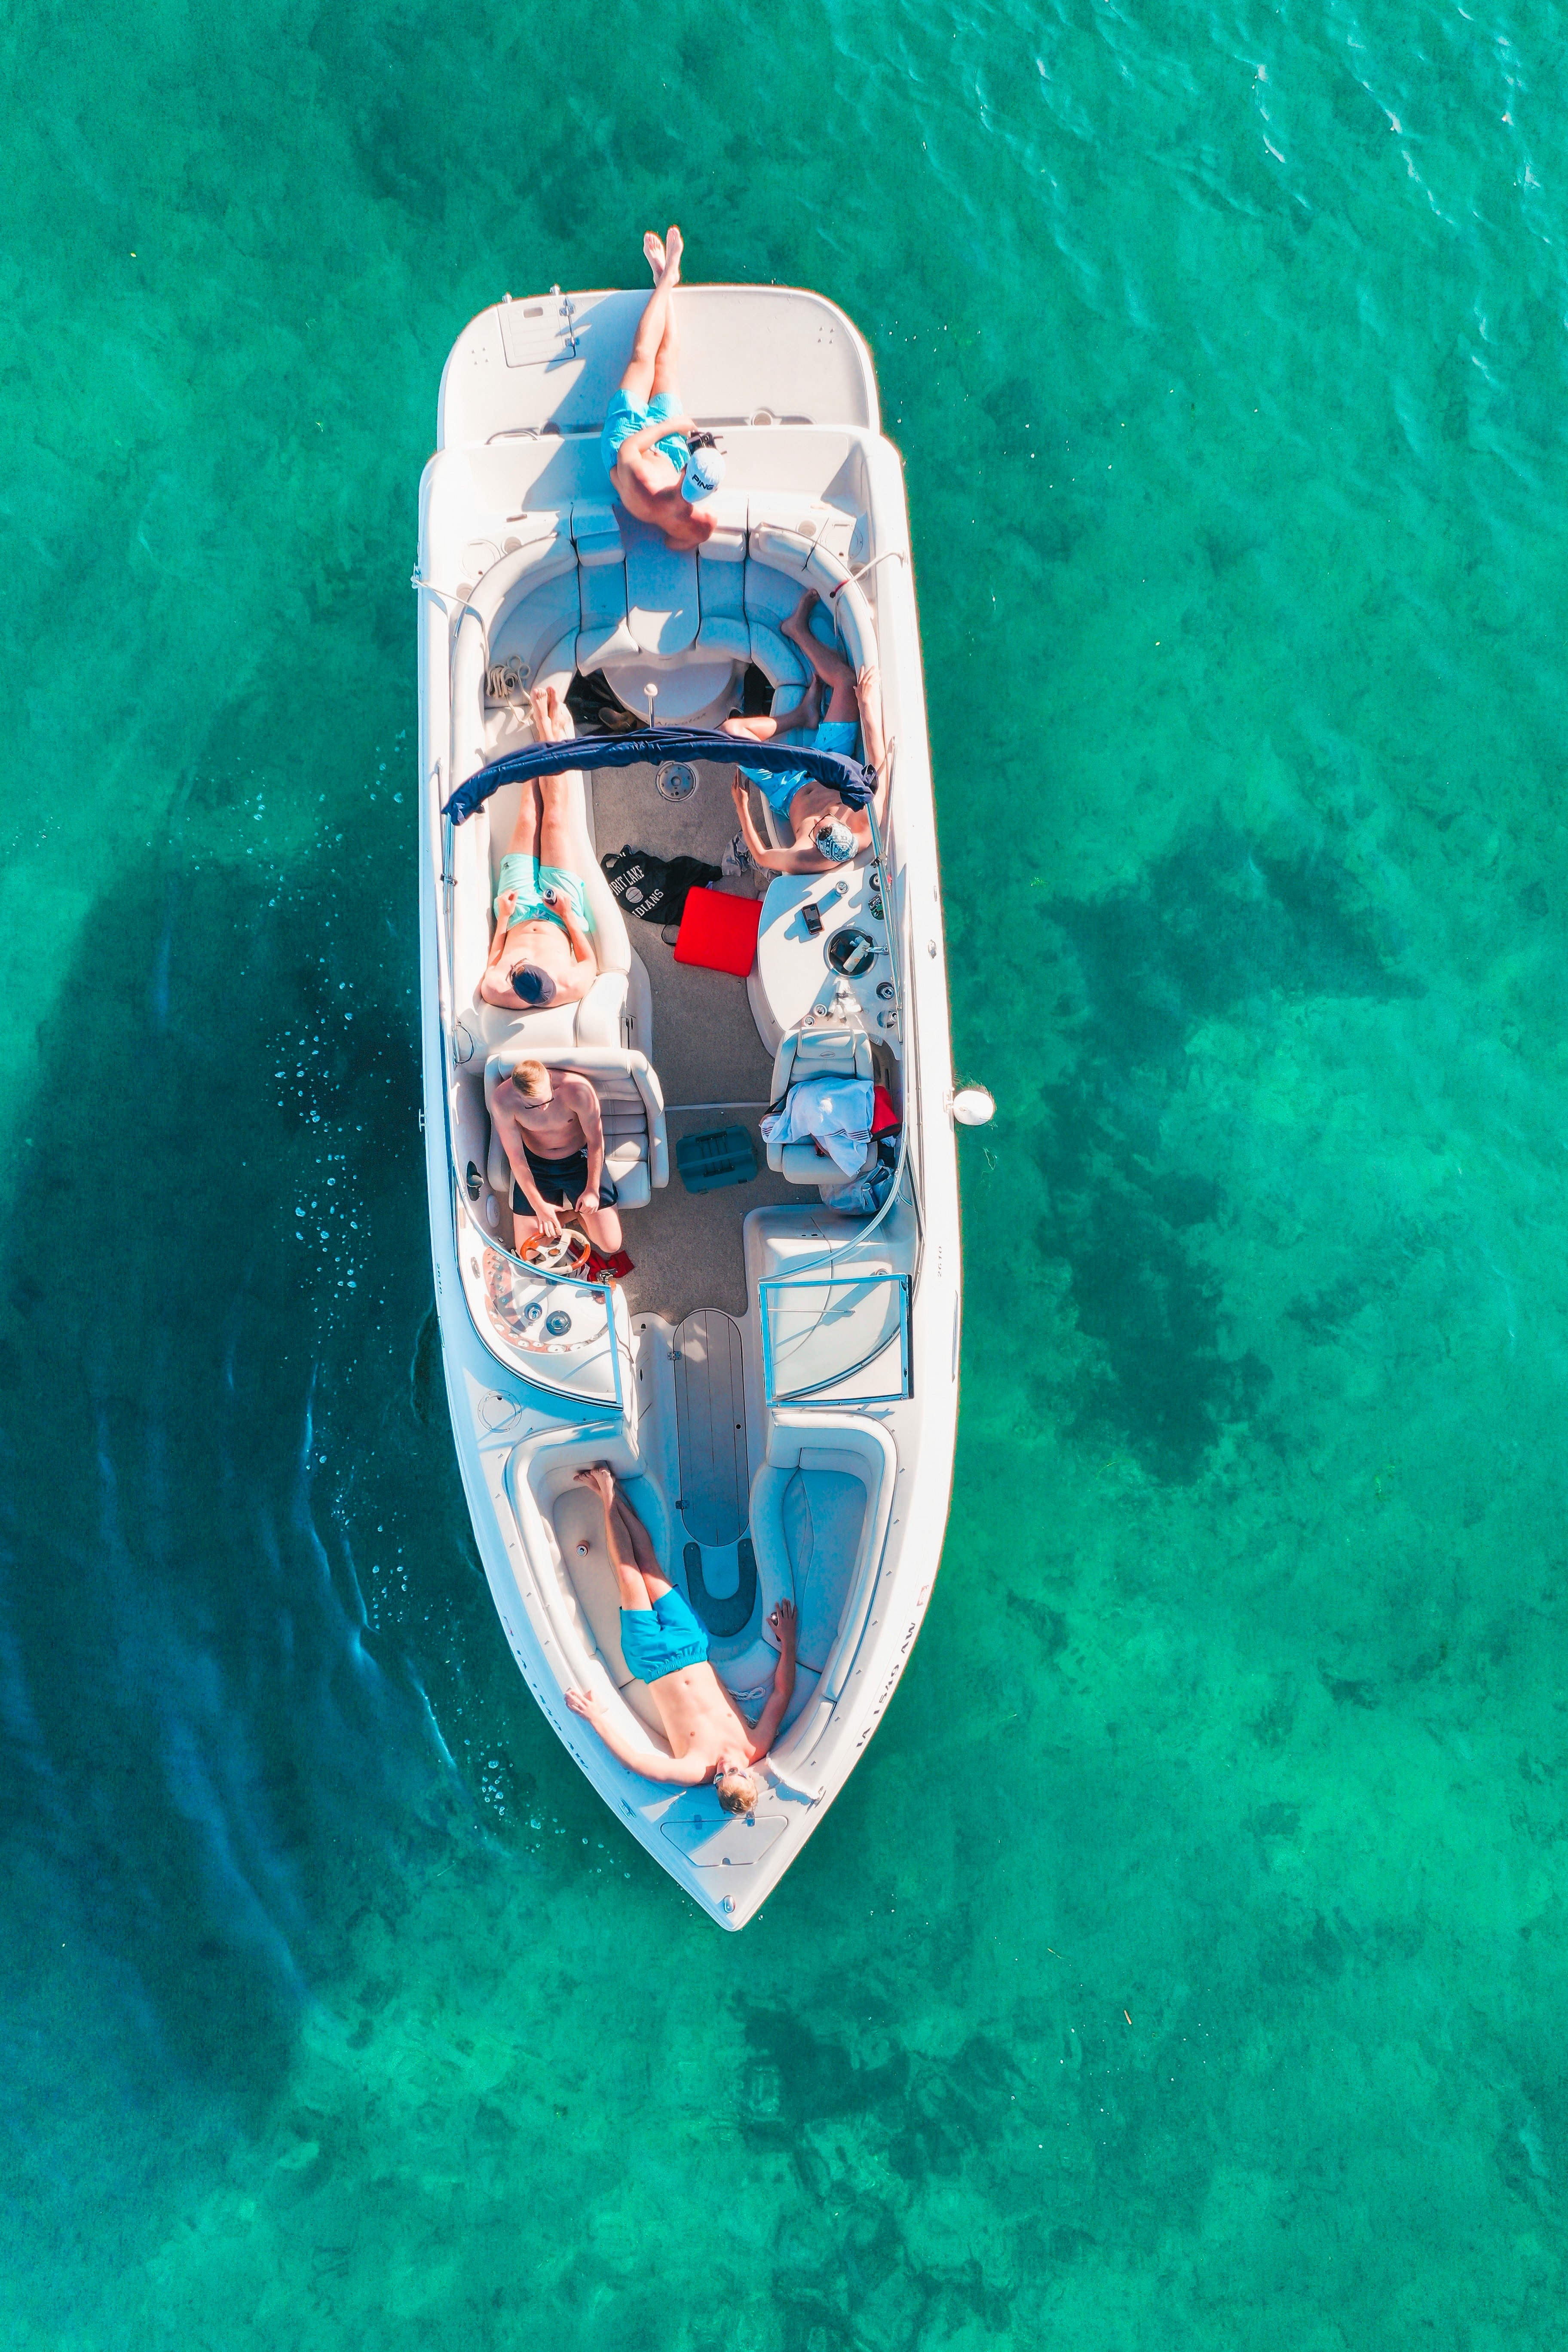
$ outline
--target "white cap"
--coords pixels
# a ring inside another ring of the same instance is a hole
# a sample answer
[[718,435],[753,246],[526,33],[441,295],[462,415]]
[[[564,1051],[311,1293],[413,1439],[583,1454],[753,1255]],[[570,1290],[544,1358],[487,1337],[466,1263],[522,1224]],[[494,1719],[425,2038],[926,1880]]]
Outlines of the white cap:
[[687,501],[694,504],[717,491],[723,480],[725,467],[724,456],[715,446],[690,450],[680,481],[681,494]]

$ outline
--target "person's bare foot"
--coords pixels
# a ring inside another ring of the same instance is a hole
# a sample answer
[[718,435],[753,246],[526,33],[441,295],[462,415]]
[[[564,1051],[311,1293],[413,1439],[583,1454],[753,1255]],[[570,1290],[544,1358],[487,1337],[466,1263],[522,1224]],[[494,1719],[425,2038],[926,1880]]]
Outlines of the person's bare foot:
[[817,600],[816,588],[808,588],[793,614],[782,622],[783,635],[798,641],[808,633],[810,614]]
[[664,265],[659,282],[673,287],[679,283],[680,265],[683,249],[683,239],[679,226],[672,225],[668,230],[664,243]]
[[590,1488],[597,1494],[607,1511],[616,1499],[616,1483],[613,1474],[605,1464],[578,1470],[574,1475],[574,1482]]
[[666,266],[666,253],[664,242],[656,232],[650,230],[644,235],[643,249],[657,285]]
[[530,700],[533,711],[537,731],[541,740],[551,741],[562,740],[572,730],[564,723],[559,691],[552,682],[542,687],[530,688]]

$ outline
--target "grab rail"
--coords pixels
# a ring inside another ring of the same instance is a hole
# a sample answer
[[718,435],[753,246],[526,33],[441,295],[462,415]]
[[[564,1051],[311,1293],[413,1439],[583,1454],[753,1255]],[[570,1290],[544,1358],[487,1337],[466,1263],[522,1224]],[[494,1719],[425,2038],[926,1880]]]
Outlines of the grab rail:
[[424,578],[416,570],[411,576],[410,584],[417,593],[422,593],[440,600],[447,607],[457,606],[458,619],[455,631],[448,615],[447,629],[448,764],[455,782],[457,759],[456,732],[457,707],[453,689],[458,642],[464,617],[470,614],[479,622],[483,633],[487,660],[489,652],[489,626],[482,610],[466,597],[460,597],[457,591],[444,588]]

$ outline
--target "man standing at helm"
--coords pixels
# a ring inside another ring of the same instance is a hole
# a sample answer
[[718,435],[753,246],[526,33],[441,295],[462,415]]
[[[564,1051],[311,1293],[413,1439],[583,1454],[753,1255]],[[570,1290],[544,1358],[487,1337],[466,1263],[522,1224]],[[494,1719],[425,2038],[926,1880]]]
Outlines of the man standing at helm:
[[717,527],[716,519],[700,506],[721,486],[725,463],[710,435],[700,433],[693,419],[684,415],[675,379],[679,348],[673,297],[679,282],[682,243],[679,228],[671,226],[664,241],[650,230],[644,238],[644,251],[655,277],[655,289],[640,320],[628,366],[608,408],[600,446],[613,488],[631,514],[658,529],[671,550],[691,550],[706,542]]

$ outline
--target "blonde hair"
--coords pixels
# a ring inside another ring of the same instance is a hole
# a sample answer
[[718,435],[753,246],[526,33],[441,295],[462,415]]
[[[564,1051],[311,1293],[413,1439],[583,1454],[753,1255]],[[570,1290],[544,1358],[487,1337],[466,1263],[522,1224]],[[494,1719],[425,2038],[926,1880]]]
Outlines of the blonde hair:
[[531,1059],[519,1063],[510,1073],[512,1082],[526,1098],[534,1098],[550,1087],[550,1076],[545,1066],[536,1060]]
[[715,1790],[722,1808],[731,1814],[744,1815],[753,1811],[760,1794],[759,1784],[751,1773],[740,1768],[731,1767],[715,1777]]

